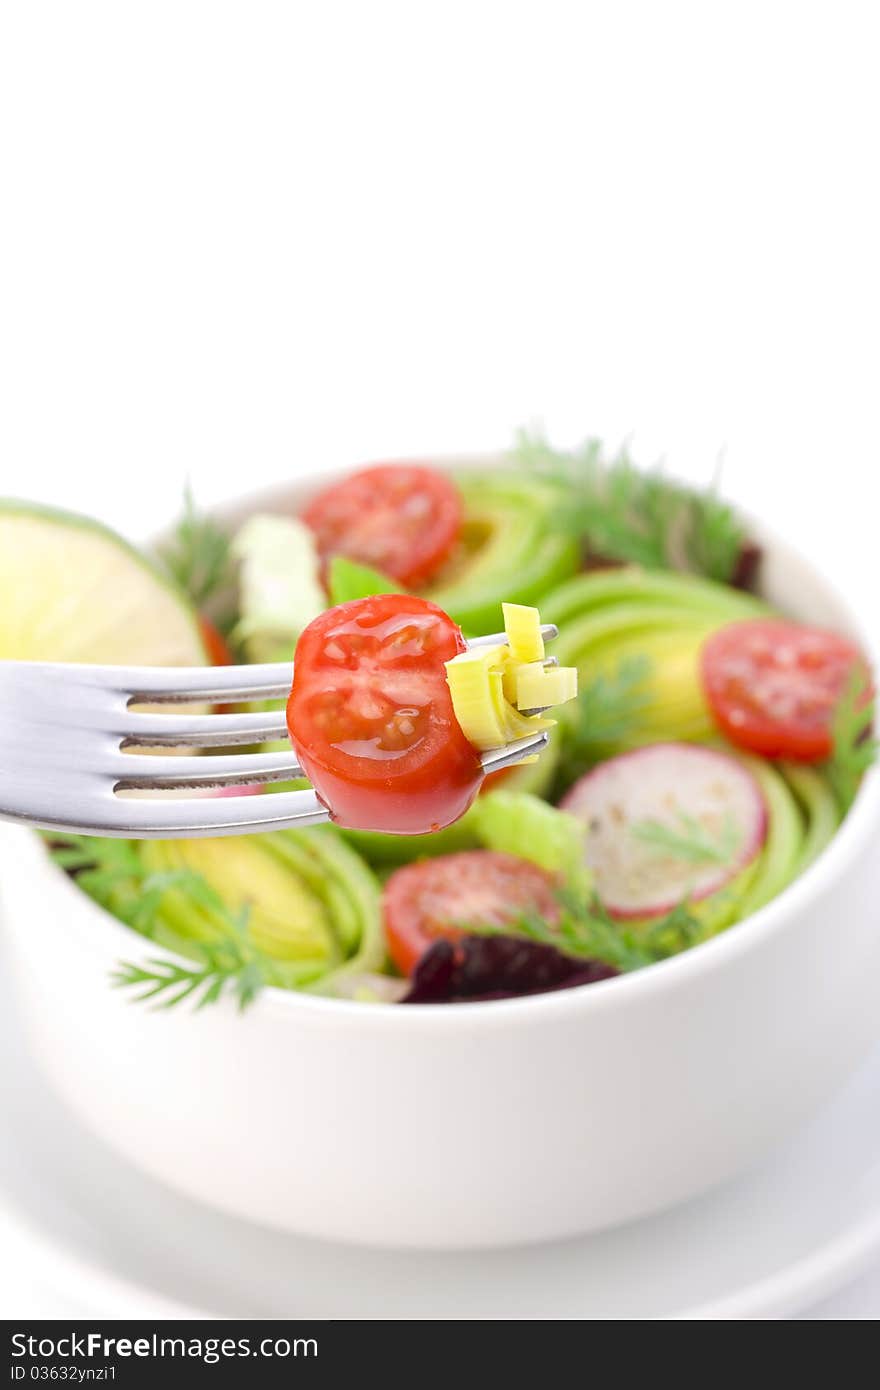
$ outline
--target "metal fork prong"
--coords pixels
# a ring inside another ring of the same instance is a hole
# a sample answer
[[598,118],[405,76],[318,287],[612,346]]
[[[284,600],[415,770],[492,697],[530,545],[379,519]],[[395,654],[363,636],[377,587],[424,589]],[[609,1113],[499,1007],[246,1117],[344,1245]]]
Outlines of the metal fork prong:
[[[116,790],[229,787],[284,780],[303,775],[303,770],[291,751],[227,756],[164,757],[156,755],[129,759],[123,756],[114,765],[117,769],[130,762],[132,772],[121,771],[115,784]],[[546,731],[540,731],[501,748],[481,754],[481,761],[486,772],[511,765],[543,748],[549,739]]]
[[119,767],[126,766],[116,783],[116,790],[145,789],[230,787],[281,781],[302,776],[303,772],[293,752],[289,751],[225,756],[132,756],[120,755],[115,765]]
[[[230,787],[286,780],[304,775],[303,770],[292,752],[236,754],[227,757],[209,756],[171,756],[149,755],[145,757],[128,758],[123,755],[114,764],[116,769],[130,763],[131,771],[121,771],[115,784],[115,790],[135,790],[154,789]],[[510,765],[546,746],[548,735],[544,730],[502,748],[482,754],[481,761],[486,772]]]
[[86,832],[129,838],[197,838],[221,835],[248,834],[317,824],[329,820],[328,812],[311,789],[263,795],[180,799],[126,799],[113,797],[114,808],[112,818],[102,824],[77,827]]
[[[506,633],[502,632],[467,639],[467,646],[470,648],[503,645],[507,645],[508,639]],[[552,640],[558,636],[558,627],[554,624],[542,624],[541,629],[541,635],[545,641]]]
[[[108,833],[144,838],[189,837],[242,834],[316,824],[329,819],[328,812],[311,789],[267,795],[185,800],[118,800],[117,826]],[[525,756],[539,752],[548,742],[548,732],[540,731],[505,747],[482,754],[483,770],[491,772],[520,761]]]
[[192,703],[211,702],[230,703],[285,698],[289,695],[293,677],[293,662],[189,668],[137,668],[124,672],[130,688],[131,703]]
[[112,730],[119,734],[123,747],[154,746],[182,746],[229,747],[245,744],[253,744],[288,738],[284,711],[246,712],[235,714],[168,715],[126,710]]
[[[293,663],[268,663],[262,664],[217,667],[167,668],[142,667],[124,669],[124,675],[131,703],[148,703],[209,702],[232,703],[254,700],[283,699],[288,695],[293,679]],[[468,639],[468,647],[505,645],[508,640],[504,632]],[[559,634],[555,624],[544,624],[541,629],[544,640],[551,640]],[[109,684],[113,684],[114,675],[123,676],[123,669],[103,668]]]
[[526,757],[538,753],[547,746],[549,739],[548,730],[542,730],[514,741],[500,748],[487,751],[481,755],[482,766],[486,774],[517,764]]

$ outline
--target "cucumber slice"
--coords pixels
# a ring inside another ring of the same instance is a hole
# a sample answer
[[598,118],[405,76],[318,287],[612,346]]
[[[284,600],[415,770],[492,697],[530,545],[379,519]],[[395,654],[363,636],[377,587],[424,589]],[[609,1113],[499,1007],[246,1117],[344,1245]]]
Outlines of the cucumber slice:
[[[386,960],[379,904],[379,882],[364,861],[328,826],[234,838],[142,842],[138,849],[145,865],[158,873],[186,869],[199,873],[233,913],[248,908],[248,931],[255,945],[271,960],[270,984],[333,994],[350,978],[381,970]],[[197,946],[217,939],[219,925],[215,910],[187,887],[170,882],[163,892],[154,941],[182,955],[200,959]]]
[[693,633],[701,640],[720,625],[698,610],[693,611],[684,606],[671,606],[633,602],[611,605],[598,611],[572,618],[562,629],[554,644],[554,653],[561,664],[577,666],[588,673],[591,664],[600,657],[617,653],[625,639],[643,640],[652,634],[663,633],[681,634],[683,639]]
[[839,805],[828,783],[819,771],[814,767],[784,760],[777,766],[796,797],[806,818],[806,831],[794,876],[800,874],[825,848],[834,836],[841,822]]
[[540,605],[543,619],[564,626],[570,619],[612,604],[627,602],[681,605],[697,613],[704,613],[717,624],[757,616],[773,612],[765,601],[750,594],[713,581],[695,576],[647,570],[634,565],[580,574],[552,591]]
[[754,880],[740,902],[736,920],[744,919],[778,895],[797,875],[804,851],[805,839],[805,824],[797,801],[789,785],[773,764],[764,759],[745,754],[737,750],[734,755],[760,785],[768,809],[768,825],[766,841],[762,850]]
[[[560,662],[577,666],[584,690],[600,675],[612,680],[631,658],[647,660],[647,667],[638,708],[627,728],[604,750],[607,754],[660,741],[689,741],[710,739],[716,729],[704,697],[698,666],[700,649],[706,637],[724,623],[769,611],[764,601],[705,579],[630,566],[581,575],[558,587],[541,602],[542,617],[559,625],[560,633],[553,650]],[[576,726],[581,713],[574,705],[561,712],[561,735]]]
[[472,636],[500,629],[502,622],[501,604],[505,601],[530,605],[540,600],[542,595],[575,572],[580,557],[574,538],[560,534],[553,524],[553,510],[558,504],[558,492],[553,487],[517,474],[500,473],[483,475],[465,474],[456,477],[465,507],[462,541],[457,554],[425,596],[438,604]]
[[[330,912],[321,897],[297,874],[266,850],[258,837],[241,836],[230,842],[215,838],[143,841],[139,851],[146,867],[157,875],[186,869],[202,875],[235,914],[248,907],[248,932],[257,948],[275,960],[298,964],[305,979],[322,974],[339,959]],[[200,902],[187,888],[171,885],[162,896],[162,921],[182,938],[192,941],[210,941],[218,935],[214,911]]]
[[188,599],[171,581],[113,531],[87,518],[16,500],[0,499],[0,658],[126,665],[205,665],[207,661],[196,614]]

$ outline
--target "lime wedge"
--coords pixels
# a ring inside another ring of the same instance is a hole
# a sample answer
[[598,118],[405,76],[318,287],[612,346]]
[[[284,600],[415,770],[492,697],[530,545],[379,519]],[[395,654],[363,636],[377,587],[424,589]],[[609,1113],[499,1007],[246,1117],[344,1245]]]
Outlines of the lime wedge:
[[203,665],[207,663],[196,614],[186,596],[115,532],[89,519],[24,502],[0,499],[0,659],[36,660],[125,665]]

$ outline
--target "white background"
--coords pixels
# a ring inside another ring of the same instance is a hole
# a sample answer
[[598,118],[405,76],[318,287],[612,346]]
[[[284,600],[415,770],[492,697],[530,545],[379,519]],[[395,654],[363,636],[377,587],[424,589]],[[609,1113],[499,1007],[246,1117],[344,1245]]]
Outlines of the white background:
[[[678,471],[707,480],[722,452],[727,490],[830,558],[843,582],[876,586],[880,244],[876,7],[869,3],[483,3],[167,3],[10,1],[0,9],[0,490],[94,512],[138,538],[173,514],[187,475],[204,501],[333,463],[505,445],[518,424],[540,419],[560,444],[596,432],[616,443],[628,435],[645,462],[665,453]],[[880,1316],[878,1283],[847,1306],[853,1315]],[[5,1291],[21,1311],[26,1274]]]

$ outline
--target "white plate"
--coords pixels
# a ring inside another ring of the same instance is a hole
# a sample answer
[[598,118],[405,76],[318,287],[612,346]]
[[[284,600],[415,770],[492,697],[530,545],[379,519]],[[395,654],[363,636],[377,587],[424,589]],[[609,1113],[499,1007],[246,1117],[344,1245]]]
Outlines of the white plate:
[[[222,1216],[180,1197],[131,1168],[85,1131],[50,1092],[27,1051],[0,964],[0,1229],[11,1239],[25,1230],[46,1278],[81,1315],[160,1317],[203,1316],[357,1318],[740,1318],[785,1316],[832,1292],[861,1269],[880,1248],[880,1050],[806,1132],[759,1172],[673,1212],[600,1235],[552,1245],[497,1253],[443,1254],[380,1252],[289,1237]],[[204,1160],[223,1163],[220,1152]]]

